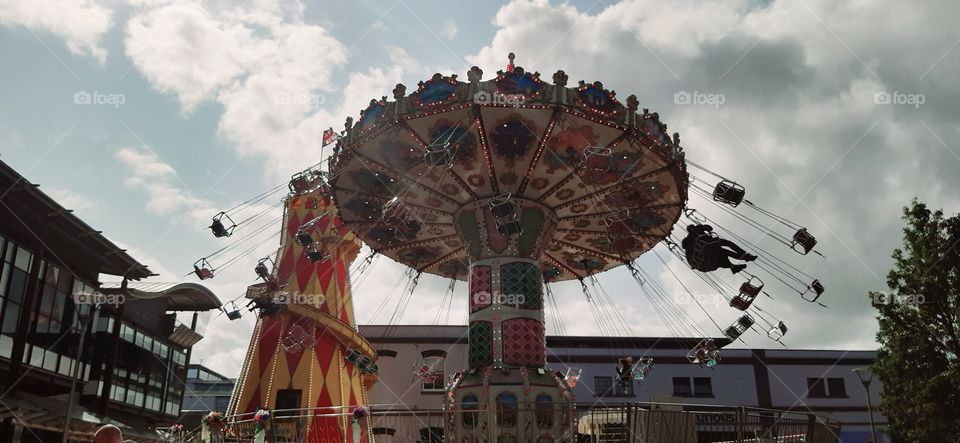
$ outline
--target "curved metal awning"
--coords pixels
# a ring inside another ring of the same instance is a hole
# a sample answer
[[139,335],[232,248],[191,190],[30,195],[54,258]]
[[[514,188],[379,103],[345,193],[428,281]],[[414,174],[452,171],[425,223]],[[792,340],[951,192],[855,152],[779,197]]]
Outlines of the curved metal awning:
[[150,300],[164,297],[167,301],[167,311],[204,311],[221,308],[222,303],[211,290],[200,284],[188,282],[152,282],[128,281],[126,288],[122,288],[122,282],[103,282],[99,290],[105,294],[123,294],[134,299]]

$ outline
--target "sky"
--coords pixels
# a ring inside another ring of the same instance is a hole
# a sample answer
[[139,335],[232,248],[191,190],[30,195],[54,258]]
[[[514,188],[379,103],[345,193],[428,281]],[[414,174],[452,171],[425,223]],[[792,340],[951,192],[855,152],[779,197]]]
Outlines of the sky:
[[[867,291],[884,289],[893,249],[901,244],[901,209],[915,197],[950,214],[958,213],[960,176],[960,32],[956,27],[960,4],[949,0],[928,2],[780,0],[576,1],[328,1],[0,0],[0,158],[160,275],[151,281],[189,281],[193,262],[224,245],[207,230],[211,216],[288,180],[291,174],[322,160],[321,133],[328,126],[340,130],[347,115],[356,118],[370,99],[390,94],[397,82],[412,87],[436,73],[465,75],[472,65],[483,68],[485,80],[504,67],[508,52],[516,53],[516,63],[549,79],[556,70],[565,69],[572,82],[600,80],[622,98],[633,94],[680,135],[688,159],[745,185],[748,199],[811,230],[824,257],[797,255],[752,228],[732,222],[729,227],[825,283],[824,307],[802,301],[796,293],[768,278],[772,298],[758,299],[758,305],[791,328],[784,342],[793,349],[873,349],[877,324]],[[649,253],[640,261],[702,328],[718,335],[704,309],[723,326],[735,320],[738,312],[720,302],[712,290],[674,258],[667,269]],[[251,314],[235,322],[214,314],[192,358],[231,377],[237,375],[254,323]],[[597,276],[600,283],[635,336],[660,336],[672,334],[626,270],[616,269]],[[442,303],[448,283],[439,277],[423,276],[400,323],[464,323],[465,285],[456,286],[452,306]],[[391,313],[391,288],[403,278],[403,267],[382,257],[355,289],[355,310],[360,323],[386,323]],[[562,315],[547,316],[549,334],[562,325],[569,334],[599,335],[577,282],[553,285]],[[263,243],[206,283],[224,302],[239,296],[255,279],[253,264],[277,246],[266,230]],[[761,334],[748,334],[739,346],[779,348]],[[700,201],[690,205],[724,221],[717,209]],[[248,210],[250,215],[276,202],[266,199]],[[388,307],[373,316],[386,298]]]

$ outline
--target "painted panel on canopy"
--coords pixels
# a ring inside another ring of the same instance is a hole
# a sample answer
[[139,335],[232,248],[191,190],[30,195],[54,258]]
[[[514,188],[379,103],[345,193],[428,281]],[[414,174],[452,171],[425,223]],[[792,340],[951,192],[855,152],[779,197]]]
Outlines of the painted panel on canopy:
[[448,278],[454,278],[458,280],[465,280],[468,274],[468,265],[466,249],[464,248],[454,255],[441,262],[434,265],[424,270],[425,272],[442,276]]
[[509,107],[481,107],[486,137],[501,194],[508,192],[515,194],[540,144],[553,113],[551,109],[534,110]]
[[602,191],[590,197],[570,200],[563,204],[555,207],[556,215],[561,218],[566,217],[597,213],[604,213],[621,209],[679,203],[681,198],[677,190],[677,184],[669,172],[665,171],[642,179],[625,182]]
[[418,213],[417,217],[423,222],[450,222],[451,215],[449,215],[413,206],[418,205],[452,214],[459,206],[448,200],[435,197],[434,193],[425,191],[422,186],[413,186],[411,181],[401,177],[394,171],[386,169],[371,163],[364,163],[370,167],[362,166],[351,168],[343,173],[336,182],[336,193],[343,219],[349,223],[365,220],[373,221],[381,217],[383,205],[395,196],[402,196],[404,201],[408,203],[407,208]]
[[[466,107],[447,112],[406,120],[407,124],[426,145],[435,142],[449,141],[454,152],[452,172],[456,173],[463,181],[467,183],[480,195],[486,195],[490,193],[490,182],[487,178],[486,166],[478,134],[476,130],[476,122],[470,118],[470,108]],[[471,199],[455,179],[447,177],[439,188],[441,192],[462,201]]]
[[[643,207],[629,208],[627,214],[637,234],[668,235],[673,221],[681,209],[680,205],[672,207],[655,207],[651,208]],[[620,211],[588,214],[565,219],[561,219],[558,230],[571,230],[597,232],[606,235],[608,231],[608,219],[620,215]]]
[[456,192],[452,196],[438,195],[443,183],[457,183],[452,178],[446,175],[438,168],[428,168],[423,157],[423,149],[407,130],[387,131],[355,149],[370,160],[354,163],[343,173],[352,175],[353,171],[366,168],[377,171],[384,171],[391,178],[401,180],[402,186],[399,192],[393,192],[406,200],[432,207],[444,207],[448,210],[455,209],[468,200],[468,194],[462,191]]
[[[525,192],[530,198],[539,199],[562,179],[566,178],[582,163],[584,148],[588,146],[608,146],[622,134],[621,130],[564,112],[554,128],[540,159],[533,172],[531,181]],[[571,181],[575,183],[581,182],[574,176]]]
[[663,167],[662,161],[655,155],[648,152],[641,155],[641,151],[635,150],[636,146],[630,147],[631,143],[627,140],[621,140],[614,145],[616,151],[627,151],[632,152],[625,157],[616,162],[619,169],[612,173],[605,173],[598,171],[588,171],[584,168],[566,179],[555,191],[545,196],[542,203],[551,207],[557,207],[582,197],[588,193],[595,193],[619,184],[629,183],[634,178],[653,173]]

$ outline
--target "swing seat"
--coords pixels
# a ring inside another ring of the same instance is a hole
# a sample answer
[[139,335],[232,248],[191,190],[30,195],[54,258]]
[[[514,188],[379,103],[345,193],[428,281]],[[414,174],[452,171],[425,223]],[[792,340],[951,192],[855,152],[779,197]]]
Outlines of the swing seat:
[[232,321],[235,320],[240,319],[242,316],[241,312],[237,308],[235,304],[232,304],[233,309],[229,311],[225,311],[228,319]]
[[809,233],[806,228],[801,228],[793,235],[793,239],[790,246],[797,252],[803,255],[807,254],[814,248],[817,243],[816,238]]
[[703,339],[690,351],[687,354],[688,361],[693,364],[707,365],[709,367],[715,366],[720,358],[720,353],[712,339]]
[[575,388],[581,376],[582,370],[581,368],[568,367],[566,372],[564,376],[564,380],[567,386],[571,389]]
[[315,263],[321,263],[327,261],[330,257],[329,255],[317,249],[315,245],[312,245],[307,249],[306,256],[310,262]]
[[453,153],[452,148],[449,142],[443,142],[429,145],[425,148],[424,161],[430,166],[436,167],[449,165],[453,159]]
[[633,251],[637,249],[638,241],[635,237],[608,237],[609,244],[612,251],[620,253],[624,253],[629,251]]
[[202,280],[210,279],[214,277],[213,270],[205,267],[197,267],[196,265],[194,266],[195,270],[194,273]]
[[634,366],[633,371],[634,379],[638,381],[642,381],[649,373],[652,368],[653,362],[653,358],[641,358]]
[[745,195],[745,188],[735,182],[725,179],[717,184],[713,192],[713,199],[716,201],[728,204],[734,207],[738,206],[742,201]]
[[788,329],[784,322],[780,321],[777,326],[773,328],[768,331],[768,337],[776,341],[780,341],[780,340],[786,333]]
[[265,280],[268,280],[270,276],[270,272],[269,270],[263,261],[261,261],[255,266],[254,270],[257,276]]
[[736,340],[755,323],[754,319],[748,314],[745,314],[723,332],[730,340]]
[[298,230],[296,234],[296,238],[298,242],[303,247],[308,247],[314,243],[313,237],[309,233]]
[[607,216],[605,220],[607,227],[607,231],[609,235],[619,236],[626,235],[631,235],[636,233],[635,225],[629,215],[629,210],[623,210]]
[[699,236],[695,239],[693,247],[687,256],[688,263],[692,269],[704,272],[710,272],[717,269],[717,262],[721,252],[718,244],[720,239],[713,231]]
[[[800,295],[805,300],[812,303],[817,301],[820,296],[825,290],[823,285],[818,279],[814,279],[811,283],[805,292]],[[807,295],[812,293],[812,295]]]
[[309,181],[303,176],[298,174],[293,177],[289,183],[289,187],[290,191],[294,194],[303,194],[309,190]]
[[522,233],[522,226],[518,220],[515,219],[511,220],[502,222],[498,220],[497,223],[497,229],[498,233],[502,236],[508,236],[517,235]]
[[741,311],[746,311],[761,291],[763,287],[763,283],[756,276],[752,276],[749,280],[741,284],[740,290],[738,295],[731,299],[729,305]]
[[611,172],[614,168],[615,164],[611,149],[598,146],[588,146],[584,148],[584,164],[586,169],[591,171],[606,172]]
[[489,204],[490,204],[491,212],[495,218],[502,218],[514,215],[516,211],[516,206],[513,201],[510,193],[507,193],[491,198]]
[[[226,237],[230,237],[237,226],[235,222],[224,212],[221,212],[214,216],[210,228],[215,237],[219,238]],[[230,223],[229,228],[224,223],[224,219]]]

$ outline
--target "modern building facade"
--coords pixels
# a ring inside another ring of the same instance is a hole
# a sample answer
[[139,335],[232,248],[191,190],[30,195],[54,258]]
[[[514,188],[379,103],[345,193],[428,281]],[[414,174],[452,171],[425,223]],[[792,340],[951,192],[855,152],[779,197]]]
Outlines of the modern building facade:
[[236,378],[229,378],[201,364],[190,364],[187,369],[186,388],[181,409],[182,420],[186,423],[198,423],[201,416],[211,411],[226,411],[236,382]]
[[[874,351],[804,350],[776,349],[721,349],[721,362],[712,368],[691,364],[685,355],[700,339],[547,336],[548,368],[565,373],[570,367],[582,370],[575,390],[578,407],[616,406],[636,402],[677,403],[686,408],[716,405],[792,411],[819,416],[841,423],[839,439],[845,443],[862,443],[869,440],[870,424],[866,393],[853,369],[864,367],[874,359]],[[441,409],[444,392],[443,380],[466,367],[467,353],[467,326],[402,326],[361,326],[361,331],[379,351],[380,380],[370,391],[370,404],[391,405],[398,413]],[[625,387],[616,383],[618,358],[625,356],[653,358],[654,363],[649,375],[641,382]],[[428,383],[420,382],[413,374],[414,367],[426,364],[443,375],[439,380]],[[417,421],[420,427],[442,427],[442,415],[438,415]],[[883,387],[875,379],[869,388],[875,406]],[[886,418],[874,412],[873,417],[878,430],[886,424]],[[718,344],[725,345],[728,339],[716,338]],[[878,441],[888,441],[878,434]]]
[[[199,313],[221,306],[215,295],[203,286],[187,283],[145,283],[138,281],[153,276],[149,269],[45,194],[4,163],[0,162],[0,363],[0,376],[5,394],[0,399],[0,442],[59,441],[66,426],[71,437],[83,442],[100,423],[114,423],[126,428],[133,439],[147,441],[150,426],[167,426],[179,416],[191,346],[202,337],[197,332]],[[114,283],[101,283],[101,279],[118,281]]]

